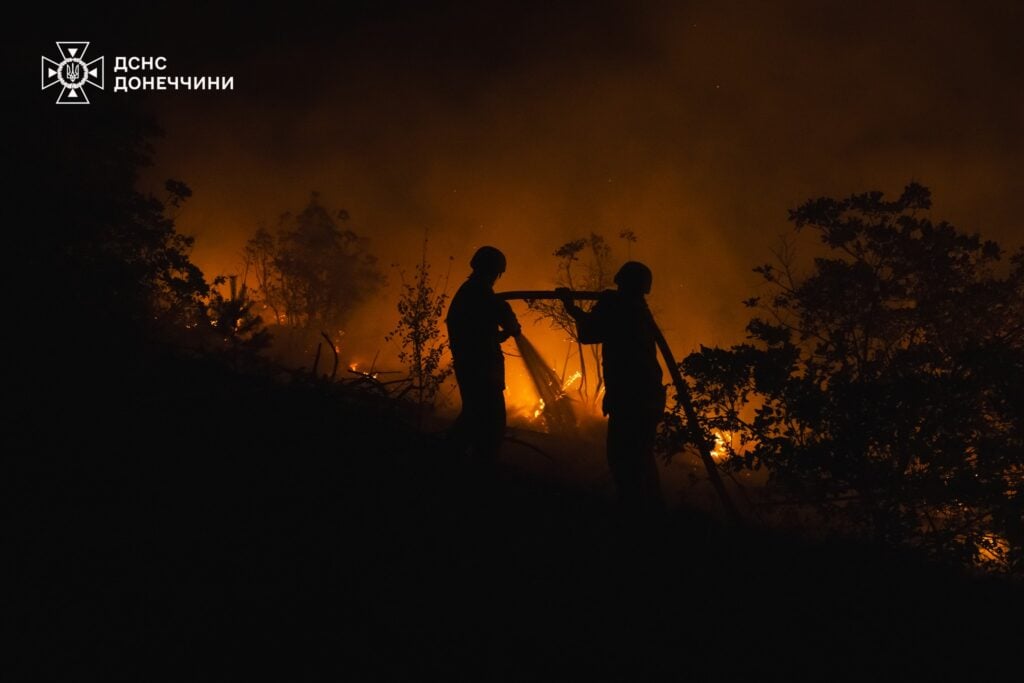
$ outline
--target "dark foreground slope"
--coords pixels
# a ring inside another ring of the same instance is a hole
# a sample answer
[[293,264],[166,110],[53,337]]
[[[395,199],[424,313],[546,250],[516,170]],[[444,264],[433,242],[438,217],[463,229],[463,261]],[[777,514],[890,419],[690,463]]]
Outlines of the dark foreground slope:
[[141,360],[116,376],[91,376],[24,406],[6,462],[5,562],[12,571],[5,585],[5,620],[20,636],[5,666],[14,668],[9,680],[113,680],[160,681],[424,679],[438,673],[446,680],[619,679],[798,676],[820,680],[931,675],[982,678],[1015,660],[1021,593],[999,582],[972,580],[880,550],[840,543],[811,545],[763,532],[724,529],[694,512],[679,512],[657,523],[627,524],[602,501],[502,469],[495,479],[481,480],[453,464],[442,443],[413,433],[387,403],[311,385],[283,387],[266,380],[234,375],[212,364],[163,358]]

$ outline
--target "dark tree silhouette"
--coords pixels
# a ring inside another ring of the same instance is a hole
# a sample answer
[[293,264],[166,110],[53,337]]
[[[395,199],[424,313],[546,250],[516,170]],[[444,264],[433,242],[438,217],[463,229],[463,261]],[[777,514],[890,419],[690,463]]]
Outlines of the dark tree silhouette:
[[44,174],[32,191],[16,197],[33,229],[27,232],[17,263],[35,285],[37,295],[23,302],[30,305],[20,317],[38,332],[55,328],[60,336],[75,335],[75,346],[89,353],[115,353],[143,337],[157,338],[202,326],[209,289],[200,270],[189,259],[193,239],[177,232],[174,218],[191,191],[182,181],[167,180],[162,198],[138,190],[139,170],[151,163],[152,141],[162,133],[150,117],[130,107],[110,104],[69,116],[47,111],[28,131],[45,131],[45,138],[34,142],[35,162],[24,166],[27,175],[41,168]]
[[191,262],[189,255],[194,239],[176,232],[174,215],[192,191],[181,181],[168,180],[165,185],[168,195],[163,201],[153,197],[140,196],[136,197],[135,220],[113,225],[103,246],[122,271],[122,275],[130,284],[121,295],[129,294],[133,291],[139,298],[140,308],[150,314],[167,331],[193,329],[206,321],[206,299],[211,292],[200,269]]
[[332,212],[321,203],[318,194],[314,192],[305,208],[296,214],[286,213],[280,217],[275,232],[260,226],[248,242],[245,251],[247,268],[256,279],[255,297],[273,316],[278,325],[302,329],[317,337],[323,331],[333,335],[341,334],[350,314],[382,285],[384,280],[374,256],[369,253],[366,240],[349,229],[340,227],[349,219],[346,210]]
[[1002,270],[996,267],[1003,250],[996,244],[927,218],[931,195],[925,187],[913,183],[893,202],[878,192],[809,201],[789,214],[797,230],[813,230],[826,248],[807,275],[799,276],[791,248],[776,252],[778,263],[757,267],[771,293],[744,303],[763,312],[747,325],[750,342],[727,349],[705,347],[682,362],[707,427],[734,435],[734,443],[724,445],[735,468],[767,468],[773,488],[792,500],[808,501],[827,517],[884,543],[909,544],[964,565],[986,564],[1015,572],[1021,572],[1024,459],[1024,395],[1024,252],[1018,252]]
[[448,303],[449,296],[446,292],[447,276],[440,292],[430,274],[430,265],[427,260],[427,244],[424,240],[422,257],[415,270],[415,275],[408,281],[402,273],[401,293],[397,306],[399,318],[395,328],[386,336],[386,341],[397,340],[400,345],[399,359],[408,369],[409,392],[415,398],[417,409],[417,421],[421,420],[424,408],[434,405],[443,384],[454,372],[450,362],[444,362],[448,347],[447,336],[443,331],[440,324]]
[[[210,329],[217,343],[216,350],[226,353],[232,364],[237,366],[241,360],[253,360],[258,352],[268,347],[271,341],[271,335],[264,325],[263,319],[254,311],[255,301],[250,297],[247,286],[243,283],[239,288],[237,275],[215,277],[209,298],[208,311]],[[224,296],[218,287],[226,282],[230,285],[228,296]]]

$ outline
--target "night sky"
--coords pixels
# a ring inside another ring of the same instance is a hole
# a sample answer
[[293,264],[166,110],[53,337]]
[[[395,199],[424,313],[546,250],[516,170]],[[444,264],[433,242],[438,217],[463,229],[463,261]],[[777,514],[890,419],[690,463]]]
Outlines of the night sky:
[[[381,262],[411,268],[426,229],[434,268],[442,273],[453,256],[451,292],[464,275],[471,251],[487,242],[507,251],[510,266],[498,289],[551,287],[557,245],[593,230],[611,239],[621,262],[626,245],[614,237],[625,228],[638,234],[631,255],[655,270],[652,307],[681,356],[703,344],[727,344],[741,339],[748,312],[738,303],[759,288],[751,267],[769,260],[779,235],[790,232],[786,211],[811,197],[877,189],[896,194],[912,179],[932,188],[935,216],[1015,248],[1021,243],[1020,217],[1024,209],[1024,82],[1021,34],[1024,6],[1017,2],[811,2],[598,3],[398,3],[189,10],[177,5],[139,7],[126,14],[78,9],[35,30],[39,51],[51,52],[53,39],[89,39],[96,54],[164,55],[169,73],[235,76],[233,92],[136,94],[155,113],[166,134],[143,181],[155,187],[165,177],[181,178],[195,193],[177,220],[180,230],[196,236],[194,259],[208,275],[240,272],[243,241],[261,220],[272,225],[279,212],[301,208],[315,189],[329,206],[350,211],[350,227],[368,237]],[[353,324],[366,339],[378,338],[394,323],[395,276],[391,285]]]

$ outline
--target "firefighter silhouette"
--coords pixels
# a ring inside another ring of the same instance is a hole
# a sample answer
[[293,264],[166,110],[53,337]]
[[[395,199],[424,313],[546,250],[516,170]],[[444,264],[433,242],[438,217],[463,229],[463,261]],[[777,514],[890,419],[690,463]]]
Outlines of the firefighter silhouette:
[[603,344],[602,352],[605,389],[602,410],[608,416],[607,459],[620,502],[630,512],[656,512],[664,508],[654,450],[656,432],[664,410],[666,394],[662,379],[662,371],[657,359],[657,329],[645,298],[652,286],[652,272],[643,263],[631,261],[624,264],[614,277],[617,290],[606,290],[588,313],[573,303],[568,289],[559,288],[566,310],[576,321],[579,342],[586,344]]
[[521,327],[509,304],[496,296],[492,287],[506,269],[506,259],[502,252],[492,246],[483,246],[477,250],[470,262],[472,272],[453,296],[446,318],[450,346],[453,357],[455,374],[462,402],[462,409],[450,433],[451,440],[477,465],[488,467],[496,460],[506,427],[504,358],[500,343],[521,334]]

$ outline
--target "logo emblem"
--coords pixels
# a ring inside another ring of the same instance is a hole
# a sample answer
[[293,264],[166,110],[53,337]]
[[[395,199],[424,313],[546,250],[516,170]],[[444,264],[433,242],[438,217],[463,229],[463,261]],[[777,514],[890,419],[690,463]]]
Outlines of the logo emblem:
[[41,85],[43,90],[58,84],[62,87],[56,101],[57,104],[89,104],[86,92],[86,84],[104,90],[104,57],[99,57],[87,63],[84,58],[90,42],[77,42],[56,42],[62,60],[58,62],[43,56],[41,64]]

